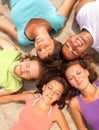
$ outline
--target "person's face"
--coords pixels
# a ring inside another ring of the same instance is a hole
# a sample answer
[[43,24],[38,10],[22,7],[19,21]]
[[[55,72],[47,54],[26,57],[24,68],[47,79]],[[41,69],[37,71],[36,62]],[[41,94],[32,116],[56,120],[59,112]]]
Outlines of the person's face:
[[64,86],[62,84],[55,80],[53,80],[49,82],[43,86],[43,98],[46,104],[50,104],[50,105],[54,102],[60,99],[62,94],[63,94],[64,88]]
[[39,61],[34,60],[30,61],[31,60],[24,60],[24,61],[17,63],[14,67],[14,73],[20,77],[26,79],[28,79],[29,80],[33,78],[34,79],[38,78],[40,74],[40,66],[38,62]]
[[89,38],[85,35],[84,35],[81,33],[77,35],[70,36],[66,42],[63,46],[62,48],[62,52],[64,56],[67,60],[71,60],[81,56],[84,55],[84,54],[88,48],[89,48],[91,43],[90,42]]
[[36,40],[35,46],[36,52],[39,58],[42,59],[43,59],[49,56],[50,54],[51,56],[54,50],[54,43],[52,39],[48,36],[43,37],[45,38],[41,37],[38,37]]
[[71,86],[77,88],[75,89],[83,90],[89,83],[89,77],[88,79],[89,74],[88,70],[81,67],[80,64],[75,64],[71,66],[65,71],[65,75],[68,81],[71,85]]

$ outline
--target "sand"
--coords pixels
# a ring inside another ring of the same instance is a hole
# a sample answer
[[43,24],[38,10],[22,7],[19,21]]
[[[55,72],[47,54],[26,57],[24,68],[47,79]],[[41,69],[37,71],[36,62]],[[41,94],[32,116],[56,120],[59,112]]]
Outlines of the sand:
[[[21,103],[13,103],[3,104],[1,105],[0,103],[0,130],[10,130],[13,125],[15,124],[18,119],[19,114],[24,104],[20,102]],[[64,43],[69,35],[72,34],[79,32],[79,28],[77,24],[74,19],[74,15],[73,13],[74,9],[73,9],[68,21],[66,24],[66,25],[55,37],[55,38],[63,43]],[[10,14],[10,10],[8,2],[8,0],[0,0],[0,20],[7,20],[7,22],[11,22]],[[28,52],[32,52],[31,53],[35,54],[35,50],[34,49],[32,50],[30,49],[34,46],[24,47],[20,45],[13,39],[7,35],[3,32],[0,31],[0,37],[1,37],[5,38],[14,43],[18,46],[19,50],[22,51],[23,54]],[[70,130],[77,130],[77,129],[71,117],[69,110],[68,111],[65,107],[63,110],[63,112],[70,127]],[[24,79],[23,85],[24,83],[23,87],[23,91],[33,91],[35,88],[36,80],[35,82],[33,81],[25,81]],[[60,6],[63,2],[63,0],[52,0],[52,1],[56,8],[59,8]],[[52,130],[59,130],[59,128],[57,124],[54,124],[51,129]]]

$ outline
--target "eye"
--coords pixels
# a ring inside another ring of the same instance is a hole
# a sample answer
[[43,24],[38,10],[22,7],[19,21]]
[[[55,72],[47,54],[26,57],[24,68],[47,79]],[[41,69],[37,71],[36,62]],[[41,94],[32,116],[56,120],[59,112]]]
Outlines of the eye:
[[81,73],[81,71],[77,72],[78,75],[82,74]]
[[69,77],[68,79],[70,82],[73,78],[74,77]]
[[48,85],[48,89],[52,89],[52,86],[50,85]]
[[30,68],[30,63],[28,62],[26,66],[28,67],[26,68]]
[[60,93],[58,92],[55,93],[58,95],[60,95]]
[[31,75],[30,66],[30,62],[28,62],[27,67],[28,68],[27,75],[29,79],[31,79]]
[[66,46],[69,48],[71,48],[70,43],[71,42],[67,41]]
[[46,50],[46,51],[50,49],[51,47],[47,45],[47,47],[46,45],[44,49]]

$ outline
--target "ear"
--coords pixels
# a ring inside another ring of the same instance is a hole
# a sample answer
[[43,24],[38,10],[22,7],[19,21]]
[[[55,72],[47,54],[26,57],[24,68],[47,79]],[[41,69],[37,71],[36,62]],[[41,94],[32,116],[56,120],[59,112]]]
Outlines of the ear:
[[44,84],[42,88],[42,91],[44,91],[46,86],[46,84]]
[[80,57],[81,58],[83,58],[87,53],[88,52],[84,52]]
[[86,69],[85,68],[87,76],[89,76],[89,71]]

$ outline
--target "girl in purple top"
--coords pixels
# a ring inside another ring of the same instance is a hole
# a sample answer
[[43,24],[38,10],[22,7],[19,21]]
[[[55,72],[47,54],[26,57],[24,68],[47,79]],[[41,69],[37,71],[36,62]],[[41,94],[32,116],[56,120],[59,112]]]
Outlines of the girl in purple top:
[[[73,97],[70,101],[69,105],[70,107],[71,113],[76,124],[78,130],[89,130],[87,129],[94,130],[99,130],[99,88],[96,86],[94,81],[97,79],[97,75],[98,76],[93,67],[93,63],[92,65],[90,60],[89,62],[88,56],[86,61],[86,57],[82,59],[81,58],[73,61],[71,61],[67,64],[65,66],[65,75],[71,87],[70,88],[69,94],[69,98]],[[80,91],[80,94],[78,95],[77,96],[75,92],[78,90]],[[72,91],[72,95],[71,97],[71,93]]]

